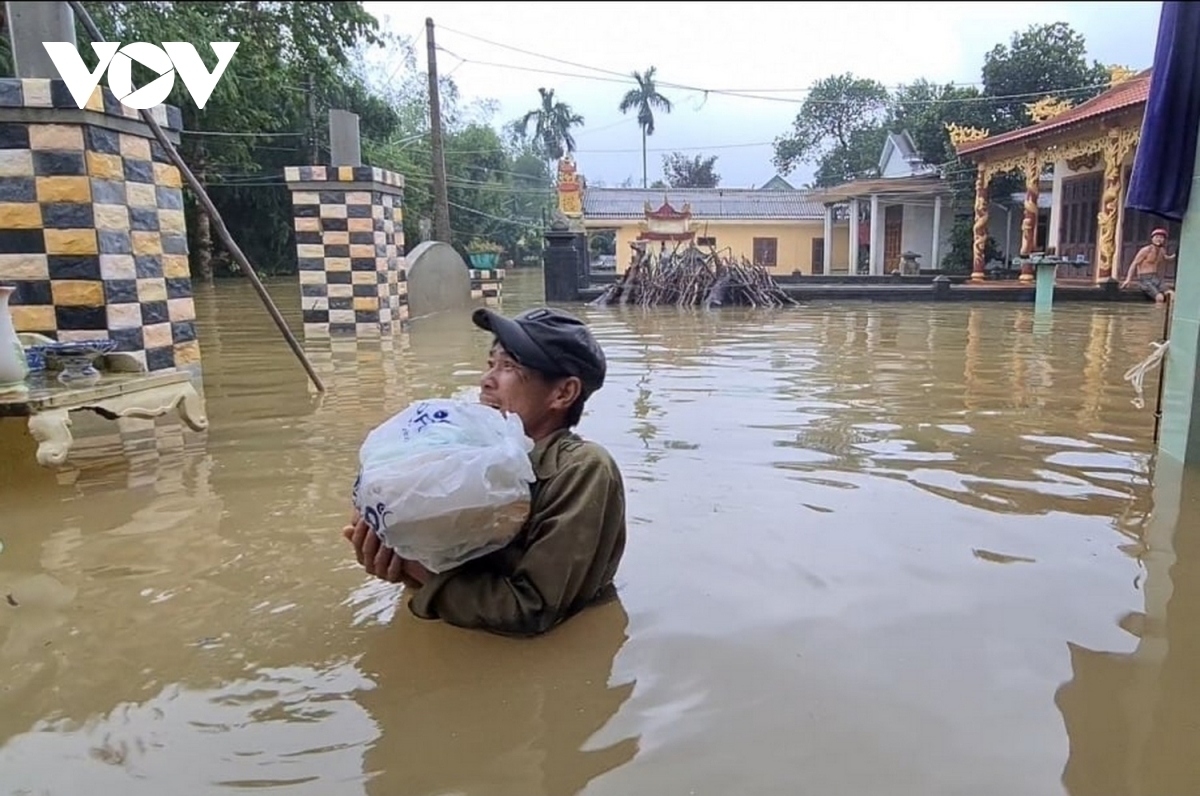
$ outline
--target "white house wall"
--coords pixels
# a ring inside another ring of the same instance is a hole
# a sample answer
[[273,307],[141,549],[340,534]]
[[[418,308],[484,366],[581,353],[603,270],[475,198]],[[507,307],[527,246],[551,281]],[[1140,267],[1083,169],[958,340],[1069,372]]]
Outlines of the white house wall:
[[913,167],[905,158],[898,147],[893,147],[889,158],[881,172],[881,177],[885,178],[908,177],[913,175]]
[[992,204],[989,209],[988,232],[1005,258],[1010,259],[1019,255],[1021,243],[1021,228],[1023,213],[1023,205],[1013,205],[1010,213],[1006,213],[1005,208],[998,204]]
[[[921,268],[940,268],[942,264],[932,262],[933,224],[934,209],[932,205],[919,205],[911,204],[904,206],[904,211],[901,235],[901,251],[911,251],[921,255],[919,262]],[[944,199],[941,214],[940,223],[939,260],[943,259],[950,251],[950,235],[953,224],[954,216],[950,201]]]

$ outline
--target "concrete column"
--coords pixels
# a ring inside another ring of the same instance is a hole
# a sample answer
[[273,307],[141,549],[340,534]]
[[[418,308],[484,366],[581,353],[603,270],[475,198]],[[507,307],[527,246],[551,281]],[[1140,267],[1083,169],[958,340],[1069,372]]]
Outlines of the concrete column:
[[1163,415],[1159,441],[1159,452],[1187,464],[1200,463],[1200,360],[1200,244],[1200,148],[1198,148],[1191,199],[1181,227],[1169,348],[1164,365]]
[[870,229],[869,270],[870,275],[881,275],[883,271],[883,260],[882,245],[880,239],[881,234],[880,215],[880,205],[878,195],[872,195],[870,203]]
[[849,203],[849,223],[848,252],[849,260],[848,273],[852,275],[857,274],[859,251],[859,225],[860,209],[858,199],[851,199]]
[[940,241],[942,222],[941,216],[942,212],[942,197],[940,194],[935,196],[934,200],[933,215],[933,234],[931,246],[931,253],[930,268],[940,269]]
[[331,165],[336,166],[361,166],[361,145],[359,129],[359,118],[357,114],[342,110],[332,109],[329,113],[329,121]]
[[367,166],[305,166],[285,168],[285,179],[292,194],[304,330],[306,337],[337,335],[376,337],[392,333],[395,324],[408,318],[403,218],[404,179],[401,174]]
[[834,225],[834,207],[828,203],[825,207],[823,237],[824,242],[823,247],[823,258],[822,269],[824,274],[830,274],[832,270],[833,231]]
[[[17,331],[43,334],[64,342],[111,338],[153,372],[191,364],[199,359],[180,174],[135,111],[121,105],[106,87],[98,86],[82,112],[61,81],[44,78],[0,78],[0,157],[4,175],[0,182],[0,279],[18,287],[11,308]],[[178,108],[161,105],[152,112],[172,143],[177,143],[182,118]]]
[[552,226],[544,235],[546,245],[543,251],[543,272],[545,299],[548,302],[578,302],[580,289],[587,286],[580,284],[581,260],[587,257],[587,251],[579,247],[579,236],[567,229],[557,229]]
[[[59,73],[43,46],[43,42],[76,42],[74,13],[66,2],[5,2],[5,17],[9,35],[16,76],[20,78],[30,78],[59,79]],[[89,58],[90,52],[83,57]]]

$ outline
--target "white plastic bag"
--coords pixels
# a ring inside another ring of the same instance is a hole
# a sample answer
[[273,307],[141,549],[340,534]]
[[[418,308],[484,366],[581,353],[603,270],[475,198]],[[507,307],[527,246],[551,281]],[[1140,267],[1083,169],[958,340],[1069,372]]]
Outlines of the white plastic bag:
[[503,547],[518,533],[528,514],[531,484],[535,479],[529,455],[534,443],[526,436],[520,418],[485,405],[457,400],[432,399],[415,403],[371,431],[360,448],[360,469],[353,496],[355,507],[384,544],[404,558],[414,560],[436,574]]

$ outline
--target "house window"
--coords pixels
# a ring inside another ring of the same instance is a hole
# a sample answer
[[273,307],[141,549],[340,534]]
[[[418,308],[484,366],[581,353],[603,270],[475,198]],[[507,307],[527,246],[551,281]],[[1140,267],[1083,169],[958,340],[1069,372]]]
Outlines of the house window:
[[777,265],[777,238],[756,238],[753,239],[753,260],[756,265],[774,269]]
[[824,269],[824,238],[812,238],[811,249],[811,273],[815,275],[822,274]]
[[716,247],[716,237],[698,237],[695,244],[699,247]]

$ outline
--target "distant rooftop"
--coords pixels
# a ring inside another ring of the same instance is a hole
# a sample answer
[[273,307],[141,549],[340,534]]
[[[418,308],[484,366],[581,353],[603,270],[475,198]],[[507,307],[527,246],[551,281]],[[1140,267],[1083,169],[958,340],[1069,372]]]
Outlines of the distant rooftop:
[[666,200],[674,209],[681,210],[688,203],[694,218],[714,220],[823,220],[825,207],[804,191],[722,188],[703,189],[699,188],[672,189],[608,188],[591,187],[584,191],[583,202],[584,218],[588,220],[628,220],[644,218],[644,206],[648,201],[653,209],[658,209]]
[[782,190],[795,191],[795,187],[780,175],[775,175],[758,189],[761,190]]

